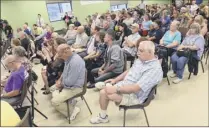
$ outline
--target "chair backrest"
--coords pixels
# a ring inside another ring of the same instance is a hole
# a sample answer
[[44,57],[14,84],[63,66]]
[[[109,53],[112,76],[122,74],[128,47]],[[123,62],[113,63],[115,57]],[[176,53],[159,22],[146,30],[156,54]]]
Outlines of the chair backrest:
[[127,69],[127,56],[124,52],[124,67],[123,71],[126,71]]
[[144,101],[143,106],[145,107],[149,105],[154,96],[155,91],[157,87],[157,85],[155,85],[151,90],[148,96],[148,98]]
[[85,70],[85,79],[83,87],[82,95],[84,95],[86,93],[87,87],[87,70]]
[[20,100],[17,101],[13,103],[10,104],[13,106],[17,106],[22,105],[23,102],[27,94],[28,83],[28,79],[27,78],[24,82],[22,87],[20,91]]
[[21,121],[22,122],[20,122],[15,126],[18,127],[30,127],[30,108],[28,108],[24,116]]

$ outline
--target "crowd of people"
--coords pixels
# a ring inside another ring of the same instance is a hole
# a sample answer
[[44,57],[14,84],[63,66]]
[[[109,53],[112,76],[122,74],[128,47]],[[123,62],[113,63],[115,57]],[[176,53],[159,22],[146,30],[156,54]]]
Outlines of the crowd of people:
[[[188,62],[189,72],[198,75],[198,63],[208,47],[208,43],[204,40],[208,38],[209,20],[209,6],[204,4],[196,5],[195,0],[190,4],[186,4],[181,7],[177,7],[174,5],[160,5],[156,4],[136,7],[126,9],[116,12],[108,12],[101,14],[96,13],[87,17],[86,22],[81,24],[76,17],[74,23],[72,19],[67,13],[63,19],[69,28],[66,35],[62,36],[55,32],[53,27],[45,23],[40,14],[36,24],[31,29],[26,21],[22,28],[17,28],[17,35],[13,35],[12,28],[6,20],[2,21],[3,25],[4,37],[11,40],[12,54],[6,57],[5,65],[11,73],[9,77],[2,79],[4,90],[0,99],[10,103],[17,99],[21,92],[20,91],[24,81],[28,75],[27,71],[32,70],[32,66],[31,61],[38,58],[43,66],[41,74],[44,85],[42,89],[44,95],[52,94],[51,104],[58,110],[66,115],[66,107],[64,102],[76,94],[81,92],[84,85],[85,79],[87,79],[87,89],[96,88],[100,90],[99,100],[101,112],[98,116],[90,120],[91,124],[108,122],[107,109],[109,101],[113,101],[118,105],[125,105],[129,106],[143,103],[147,98],[152,88],[159,84],[162,81],[163,77],[167,77],[169,57],[172,65],[173,74],[169,77],[176,78],[172,81],[175,85],[183,80],[185,66]],[[71,107],[71,120],[75,119],[76,115],[80,112],[80,108],[76,106],[76,98],[69,103]],[[127,60],[132,62],[130,69],[127,69]]]

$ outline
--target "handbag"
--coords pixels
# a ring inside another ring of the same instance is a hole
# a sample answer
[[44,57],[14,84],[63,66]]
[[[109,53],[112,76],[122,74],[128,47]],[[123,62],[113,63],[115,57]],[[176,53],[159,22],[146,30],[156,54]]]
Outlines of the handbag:
[[191,50],[189,49],[185,49],[177,51],[177,56],[181,57],[184,56],[182,57],[187,57],[188,58],[191,54]]

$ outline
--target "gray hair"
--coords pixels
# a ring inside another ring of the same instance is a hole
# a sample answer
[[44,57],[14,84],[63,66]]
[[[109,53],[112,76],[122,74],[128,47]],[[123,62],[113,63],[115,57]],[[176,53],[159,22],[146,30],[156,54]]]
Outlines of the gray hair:
[[200,34],[201,28],[200,24],[196,23],[192,23],[190,26],[189,33],[192,34]]
[[20,57],[24,57],[26,54],[26,50],[21,46],[16,46],[13,50],[13,54],[16,56]]
[[155,46],[153,42],[151,41],[143,41],[139,44],[141,45],[142,43],[144,46],[144,50],[148,51],[149,53],[154,54],[155,52]]

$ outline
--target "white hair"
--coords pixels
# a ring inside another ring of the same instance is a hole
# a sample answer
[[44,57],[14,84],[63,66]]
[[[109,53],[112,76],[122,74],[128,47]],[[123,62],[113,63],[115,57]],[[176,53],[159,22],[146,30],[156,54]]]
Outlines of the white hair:
[[141,44],[139,45],[143,45],[144,46],[144,50],[148,51],[149,53],[154,54],[155,52],[155,46],[153,42],[151,41],[143,41],[139,43]]

